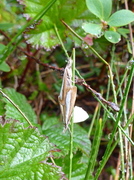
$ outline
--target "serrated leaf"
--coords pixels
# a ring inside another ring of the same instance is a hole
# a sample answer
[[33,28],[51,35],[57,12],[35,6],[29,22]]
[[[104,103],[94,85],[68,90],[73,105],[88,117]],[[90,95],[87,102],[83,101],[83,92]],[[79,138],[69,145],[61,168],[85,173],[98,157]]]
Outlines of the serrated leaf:
[[[51,142],[56,145],[57,148],[60,149],[60,155],[59,153],[55,153],[56,156],[59,156],[68,154],[70,150],[69,146],[70,140],[70,134],[67,130],[64,134],[63,130],[63,126],[60,125],[62,124],[57,124],[59,125],[55,125],[48,129],[43,131],[45,135],[49,137],[50,141]],[[87,135],[87,132],[82,128],[78,125],[75,124],[74,127],[74,133],[73,137],[74,143],[74,147],[73,151],[76,152],[78,149],[87,155],[89,154],[90,148],[91,145]]]
[[110,42],[114,43],[118,43],[121,39],[121,37],[119,33],[112,31],[105,31],[105,34],[104,35],[106,39]]
[[[44,121],[43,125],[42,125],[42,130],[45,130],[51,128],[54,125],[56,124],[59,123],[59,118],[56,115],[51,116],[47,114],[41,114],[41,120],[42,120],[42,123]],[[49,119],[49,120],[48,120]],[[45,120],[45,121],[44,120]]]
[[128,10],[120,10],[111,15],[108,21],[107,20],[108,25],[116,27],[118,27],[126,25],[134,21],[134,13],[132,11]]
[[[20,110],[24,113],[31,123],[36,123],[37,119],[35,114],[29,103],[27,101],[25,96],[17,92],[14,89],[10,88],[6,88],[8,89],[4,89],[4,91],[13,102],[17,105]],[[20,120],[22,122],[27,124],[27,123],[25,119],[20,113],[9,101],[5,99],[6,104],[5,108],[6,110],[5,116],[6,114],[6,118],[10,118]]]
[[[26,39],[27,37],[27,42],[30,43],[37,48],[41,47],[39,46],[46,48],[47,50],[51,50],[49,49],[56,46],[59,44],[59,41],[55,32],[54,25],[54,24],[57,26],[59,34],[63,40],[66,38],[65,33],[65,28],[63,24],[62,25],[61,20],[63,20],[67,23],[71,23],[74,19],[78,18],[86,9],[86,7],[85,3],[82,3],[81,0],[57,0],[56,2],[45,15],[42,19],[42,21],[36,27],[36,29],[33,29],[35,27],[30,27],[31,29],[29,29],[25,34]],[[43,8],[44,4],[48,3],[48,1],[46,0],[40,0],[36,1],[24,0],[23,3],[24,4],[26,8],[24,13],[26,18],[30,17],[31,18],[35,17],[38,12]]]
[[100,19],[103,20],[107,20],[109,17],[111,13],[112,7],[112,1],[110,0],[86,0],[86,3],[89,10],[90,11]]
[[20,180],[25,179],[32,180],[39,179],[37,180],[51,179],[56,180],[61,178],[62,180],[63,174],[59,168],[48,163],[46,161],[50,153],[49,152],[53,149],[53,145],[49,143],[48,139],[40,135],[37,129],[33,128],[29,128],[25,129],[23,128],[22,124],[16,121],[12,121],[14,122],[7,122],[4,126],[0,125],[0,145],[1,143],[0,150],[0,179],[3,180]]
[[[31,30],[27,33],[25,34],[25,38],[28,39],[27,42],[28,44],[32,44],[34,48],[35,47],[37,50],[39,47],[43,47],[47,50],[51,50],[49,49],[55,46],[59,45],[59,41],[55,33],[53,22],[51,21],[49,17],[46,16],[42,18],[43,21],[38,25],[36,29]],[[44,22],[45,20],[45,24]]]
[[85,31],[86,32],[96,36],[99,36],[101,32],[102,26],[101,24],[85,23],[82,25],[82,27]]

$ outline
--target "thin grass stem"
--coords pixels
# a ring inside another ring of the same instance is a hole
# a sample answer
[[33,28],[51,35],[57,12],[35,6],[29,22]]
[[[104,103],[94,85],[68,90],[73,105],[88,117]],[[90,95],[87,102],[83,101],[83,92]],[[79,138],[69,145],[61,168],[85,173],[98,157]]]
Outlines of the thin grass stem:
[[64,45],[62,40],[60,36],[56,25],[54,23],[54,28],[57,36],[64,51],[67,58],[69,59],[70,58]]
[[[70,135],[70,156],[68,157],[70,157],[69,172],[69,180],[71,180],[72,171],[72,167],[73,155],[73,140],[74,128],[73,117],[74,119],[73,114],[71,120]],[[74,82],[75,78],[75,50],[73,47],[73,59],[72,74],[72,84],[74,87],[75,84],[75,80]]]
[[97,105],[95,109],[93,117],[89,128],[88,134],[89,140],[90,138],[91,132],[96,119],[96,118],[98,111],[99,107],[99,103],[97,103]]
[[93,178],[93,172],[96,162],[96,160],[99,148],[101,138],[102,134],[102,119],[100,119],[96,121],[96,125],[95,130],[94,139],[92,145],[92,149],[90,153],[90,157],[92,158],[89,158],[88,166],[87,171],[85,177],[85,179],[84,180],[94,179]]
[[20,113],[25,119],[32,128],[33,126],[29,120],[26,116],[20,109],[8,96],[0,89],[0,92],[4,98],[5,97],[12,105],[13,103],[13,105]]

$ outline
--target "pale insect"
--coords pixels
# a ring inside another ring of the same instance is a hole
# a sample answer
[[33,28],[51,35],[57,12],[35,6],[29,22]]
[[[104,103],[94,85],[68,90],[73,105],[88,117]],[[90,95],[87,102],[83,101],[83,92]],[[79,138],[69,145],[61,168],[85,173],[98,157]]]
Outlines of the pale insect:
[[72,59],[69,59],[65,69],[64,72],[62,84],[60,94],[58,98],[63,119],[63,121],[65,124],[65,130],[67,129],[70,122],[70,120],[73,110],[76,98],[77,91],[77,87],[72,85]]

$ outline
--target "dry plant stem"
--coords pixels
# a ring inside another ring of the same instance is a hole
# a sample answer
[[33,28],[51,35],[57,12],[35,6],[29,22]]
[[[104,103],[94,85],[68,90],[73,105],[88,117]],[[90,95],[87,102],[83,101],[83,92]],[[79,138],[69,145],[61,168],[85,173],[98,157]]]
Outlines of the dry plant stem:
[[31,127],[33,127],[33,126],[29,120],[26,116],[19,108],[6,94],[0,89],[0,92],[4,98],[5,97],[12,105],[13,103],[13,105],[20,113],[26,120]]
[[[41,124],[40,115],[43,105],[43,103],[42,92],[40,92],[39,94],[38,92],[39,102],[38,100],[36,101],[35,102],[35,111],[37,115],[38,123],[39,124]],[[42,82],[42,79],[40,73],[37,73],[38,81],[38,82]],[[39,64],[37,62],[36,65],[36,71],[39,72],[40,72],[39,68]]]
[[99,100],[113,109],[113,110],[118,112],[120,110],[118,106],[116,106],[118,105],[114,103],[106,100],[102,97],[102,95],[93,89],[88,85],[84,83],[83,82],[83,86],[84,86],[90,90]]
[[[28,61],[25,68],[19,81],[18,88],[17,86],[17,91],[19,91],[24,81],[24,79],[25,79],[28,72],[33,64],[32,62],[32,58],[31,57],[27,57]],[[38,50],[36,50],[33,54],[32,56],[34,57],[38,52]],[[29,51],[30,51],[30,50],[28,47]]]
[[[120,149],[121,163],[121,171],[120,169],[122,179],[125,179],[125,164],[124,157],[125,155],[124,154],[123,141],[123,135],[120,129],[118,129],[119,135]],[[120,122],[119,123],[120,125]]]
[[[126,173],[126,180],[128,179],[129,180],[129,178],[133,173],[132,167],[130,170],[130,161],[132,165],[133,164],[132,153],[131,154],[132,150],[131,143],[128,143],[128,148],[129,154],[128,152],[129,158],[129,163],[128,161],[129,165],[128,163],[127,166],[126,170],[127,168]],[[131,125],[130,132],[130,137],[132,137],[132,132],[133,134],[132,130],[133,132],[132,127]]]
[[[127,25],[129,26],[129,30],[130,34],[129,32],[130,36],[130,39],[132,51],[132,58],[134,58],[134,45],[133,36],[133,32],[131,24]],[[133,96],[132,101],[133,99],[132,103],[132,107],[130,117],[133,113],[134,115],[134,77],[133,79]],[[129,1],[125,0],[125,6],[127,10],[128,8],[128,2]]]
[[115,88],[113,87],[115,87],[114,84],[113,80],[113,76],[110,65],[98,54],[96,50],[89,45],[85,40],[84,42],[84,39],[79,36],[75,31],[62,20],[62,22],[75,36],[80,40],[88,45],[88,46],[97,57],[105,64],[106,64],[109,70],[109,73],[111,81],[113,91],[115,103],[117,103],[116,96]]
[[[120,167],[121,165],[121,171],[120,169],[122,179],[125,179],[125,169],[124,171],[125,168],[124,163],[125,165],[124,160],[124,155],[123,140],[123,135],[120,128],[118,128],[119,137],[120,147],[120,153],[119,151],[121,159],[120,161],[121,163]],[[111,54],[112,58],[111,63],[111,69],[113,69],[114,58],[115,46],[113,46]],[[117,92],[116,94],[115,89],[116,88],[112,87],[113,88],[113,92],[115,92],[115,96],[114,97],[116,103],[117,101]],[[121,125],[120,121],[119,120],[119,125]],[[117,73],[117,77],[118,79],[118,75]]]
[[116,171],[114,180],[119,180],[120,168],[120,153],[118,159],[117,164]]
[[[64,68],[60,68],[52,66],[48,64],[42,62],[38,59],[32,56],[27,52],[25,51],[20,47],[18,47],[24,54],[35,61],[37,61],[35,62],[45,67],[46,68],[58,71],[62,73],[64,72]],[[101,101],[114,109],[111,105],[112,105],[112,104],[113,103],[113,105],[118,106],[115,104],[115,103],[112,102],[106,101],[102,96],[100,96],[101,94],[92,89],[89,85],[88,86],[84,80],[85,84],[84,82],[83,84],[78,82],[77,81],[79,81],[77,77],[76,77],[76,84],[79,84],[85,86],[94,94],[94,91],[96,95],[98,94],[100,98],[101,97],[100,100],[103,100]],[[56,25],[55,27],[54,25],[56,33],[62,46],[64,50],[66,55],[67,55],[67,58],[69,58],[69,56],[64,46],[64,44],[63,44],[61,39],[58,33]],[[112,74],[111,69],[108,63],[104,60],[105,61],[104,63],[109,67],[110,75],[112,78],[113,80],[113,78]],[[77,69],[75,69],[75,70],[81,78],[83,80],[82,76],[80,75]],[[80,36],[79,38],[82,40],[83,40]],[[99,57],[101,58],[100,54]],[[8,36],[6,35],[5,35],[6,37]]]
[[[131,144],[128,142],[127,141],[125,137],[126,142],[125,140],[127,146],[127,150],[126,154],[127,152],[126,159],[126,165],[127,163],[126,171],[127,169],[126,174],[126,180],[128,180],[132,174],[132,167],[130,171],[130,165],[129,161],[130,162],[132,158],[132,153]],[[133,36],[133,32],[131,24],[127,25],[129,26],[130,38],[131,45],[132,51],[132,61],[134,58],[134,43]],[[132,107],[130,115],[130,118],[134,113],[134,77],[132,82],[133,84],[133,88],[132,103]],[[131,123],[129,130],[130,137],[132,137],[132,135],[133,127]],[[126,9],[130,9],[128,7],[128,2],[129,1],[125,0],[125,5]]]
[[[119,107],[114,103],[106,100],[102,97],[102,95],[93,89],[88,85],[87,85],[85,81],[83,82],[85,83],[82,83],[80,82],[84,80],[82,79],[78,79],[76,76],[76,84],[82,85],[89,89],[92,93],[96,95],[104,104],[106,104],[114,110],[117,111],[119,111]],[[62,72],[64,72],[64,69],[63,68],[59,68],[51,66],[47,64],[43,63],[39,60],[33,57],[34,60],[41,65],[48,68]],[[26,53],[25,53],[25,54],[29,55]]]
[[45,67],[46,68],[54,70],[59,71],[63,73],[64,72],[64,68],[60,68],[53,66],[50,65],[42,62],[38,59],[32,56],[28,53],[23,50],[23,49],[19,47],[23,52],[24,54],[36,61],[36,63],[37,63]]
[[[106,100],[102,97],[100,93],[99,93],[93,89],[88,85],[87,85],[85,81],[84,82],[85,83],[81,83],[81,81],[83,81],[83,78],[81,77],[82,79],[78,79],[76,76],[75,80],[76,78],[76,84],[82,85],[89,89],[91,92],[97,96],[99,97],[97,98],[101,98],[100,99],[103,103],[108,105],[109,106],[114,110],[117,111],[119,111],[119,107],[114,103]],[[39,64],[45,67],[46,68],[48,68],[54,70],[59,71],[63,73],[64,72],[64,68],[60,68],[52,66],[48,64],[44,63],[32,56],[27,53],[28,52],[23,51],[25,55],[29,56]],[[76,69],[75,69],[76,71],[79,75],[80,77],[80,75]]]
[[89,45],[85,40],[84,42],[84,39],[79,36],[74,30],[73,32],[73,29],[69,26],[62,20],[62,22],[74,35],[80,40],[88,45],[90,49],[94,52],[95,55],[101,59],[101,61],[107,65],[110,65],[96,52],[98,51],[94,51],[96,50],[90,46]]
[[[133,36],[133,32],[131,24],[128,25],[129,27],[130,34],[129,32],[130,36],[130,38],[132,51],[133,58],[134,56],[134,45]],[[128,0],[125,0],[125,7],[128,11]]]
[[[52,66],[48,64],[42,62],[38,59],[33,56],[34,55],[38,52],[34,51],[36,52],[32,55],[27,52],[22,48],[19,46],[18,47],[21,51],[22,52],[28,57],[34,60],[35,61],[37,61],[35,62],[45,67],[46,68],[58,71],[62,72],[65,70],[62,68],[60,68]],[[1,32],[10,42],[11,40],[4,32],[0,30],[0,34]],[[15,45],[14,42],[13,45]]]
[[[91,92],[97,96],[98,96],[99,99],[105,104],[106,104],[112,108],[113,110],[118,111],[119,111],[119,107],[114,103],[106,100],[102,97],[100,93],[99,93],[93,89],[88,85],[86,83],[81,76],[82,80],[81,78],[79,83],[79,80],[76,76],[76,84],[79,84],[84,86],[90,90],[91,90]],[[42,62],[34,57],[29,55],[28,53],[23,51],[25,55],[29,56],[39,64],[47,68],[62,72],[64,72],[64,69],[62,68],[55,67],[48,64]],[[84,81],[84,83],[81,83],[81,81]],[[112,75],[111,68],[110,70],[110,71]],[[78,71],[77,72],[78,74]]]

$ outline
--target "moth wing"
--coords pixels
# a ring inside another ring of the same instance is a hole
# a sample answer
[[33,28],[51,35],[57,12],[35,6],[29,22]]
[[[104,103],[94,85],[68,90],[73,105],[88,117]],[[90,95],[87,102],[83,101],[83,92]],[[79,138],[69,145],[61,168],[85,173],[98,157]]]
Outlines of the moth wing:
[[70,123],[70,120],[73,110],[76,99],[77,91],[77,87],[76,86],[72,86],[72,87],[68,89],[66,97],[64,111],[64,115],[65,115],[63,120],[65,124],[65,128],[68,128],[68,124]]

